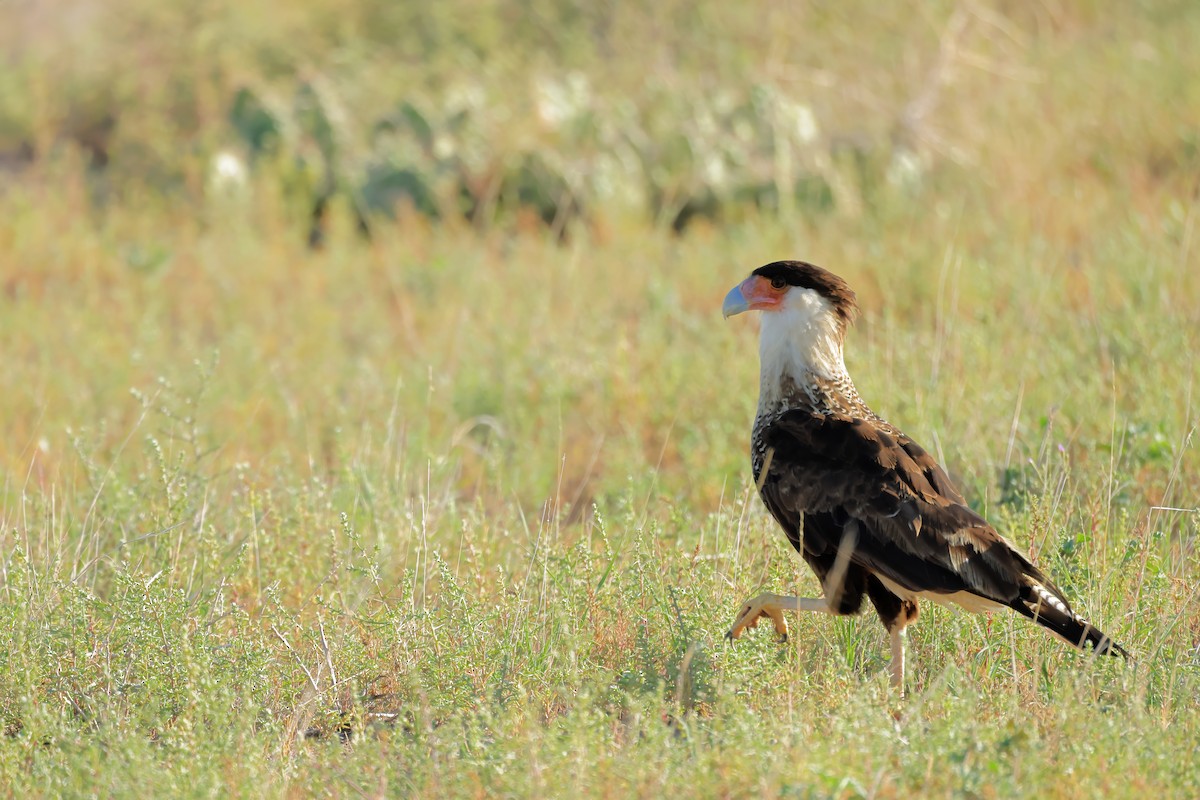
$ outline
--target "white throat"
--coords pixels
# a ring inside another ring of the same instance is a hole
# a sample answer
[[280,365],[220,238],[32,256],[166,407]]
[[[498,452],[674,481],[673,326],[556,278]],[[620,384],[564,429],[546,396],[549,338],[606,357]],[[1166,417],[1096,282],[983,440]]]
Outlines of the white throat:
[[813,378],[837,382],[848,381],[843,355],[842,342],[843,330],[831,303],[814,290],[794,287],[787,293],[780,308],[762,313],[760,341],[760,405],[766,407],[775,406],[783,400],[782,394],[788,382],[801,387],[811,383]]

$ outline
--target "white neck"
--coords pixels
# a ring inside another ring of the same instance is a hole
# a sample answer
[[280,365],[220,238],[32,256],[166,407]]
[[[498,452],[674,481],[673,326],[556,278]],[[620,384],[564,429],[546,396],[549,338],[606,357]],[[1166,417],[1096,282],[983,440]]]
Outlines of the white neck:
[[815,291],[794,287],[788,293],[781,308],[763,313],[760,340],[760,405],[766,407],[778,405],[784,400],[783,393],[789,383],[802,387],[812,382],[813,377],[836,382],[850,382],[844,362],[842,344],[843,330],[832,304]]

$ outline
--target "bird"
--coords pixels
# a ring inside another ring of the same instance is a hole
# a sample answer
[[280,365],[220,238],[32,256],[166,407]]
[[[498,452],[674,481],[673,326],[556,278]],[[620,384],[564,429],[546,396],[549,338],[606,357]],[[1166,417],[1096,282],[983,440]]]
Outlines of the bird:
[[856,295],[844,279],[821,267],[802,261],[777,261],[757,268],[727,294],[722,305],[725,319],[749,311],[761,311],[759,400],[751,437],[751,472],[762,501],[822,585],[821,598],[760,594],[742,604],[727,637],[731,642],[766,617],[785,641],[787,632],[784,610],[854,616],[869,598],[890,638],[890,684],[904,694],[907,629],[918,617],[920,599],[977,612],[1012,609],[1076,648],[1129,658],[1123,648],[1073,610],[1064,594],[1028,557],[969,506],[944,469],[913,439],[874,412],[861,397],[844,364],[844,337],[858,312]]

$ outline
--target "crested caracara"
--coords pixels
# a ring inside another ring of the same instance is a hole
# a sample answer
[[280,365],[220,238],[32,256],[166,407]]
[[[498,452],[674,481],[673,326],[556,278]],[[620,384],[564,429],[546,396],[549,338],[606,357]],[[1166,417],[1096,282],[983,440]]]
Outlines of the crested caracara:
[[859,395],[843,362],[843,340],[857,309],[855,294],[842,279],[822,268],[804,262],[784,261],[760,267],[726,295],[723,307],[725,318],[750,310],[762,311],[760,397],[751,439],[752,471],[763,502],[822,584],[823,597],[815,599],[762,594],[743,604],[727,637],[734,640],[762,617],[770,617],[778,633],[786,637],[785,609],[844,615],[859,613],[867,596],[891,637],[891,684],[904,690],[905,628],[917,618],[919,598],[980,612],[1010,607],[1077,648],[1090,644],[1097,653],[1128,655],[1120,646],[1073,611],[1062,592],[1029,559],[968,506],[941,466],[911,438],[873,412]]

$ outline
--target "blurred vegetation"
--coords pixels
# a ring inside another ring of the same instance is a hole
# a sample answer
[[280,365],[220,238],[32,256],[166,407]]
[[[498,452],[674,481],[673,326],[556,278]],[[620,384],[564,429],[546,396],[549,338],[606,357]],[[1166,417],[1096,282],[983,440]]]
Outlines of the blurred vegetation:
[[[1199,462],[1196,457],[1200,279],[1196,242],[1200,144],[1200,6],[1187,2],[768,3],[368,2],[68,0],[0,4],[0,420],[0,787],[17,795],[647,796],[781,797],[1200,796]],[[754,323],[719,320],[720,297],[753,266],[781,257],[806,257],[847,277],[864,307],[846,354],[864,398],[943,460],[967,496],[1136,658],[1134,664],[1094,663],[1020,620],[925,610],[912,632],[909,699],[887,695],[883,630],[873,618],[795,618],[787,648],[760,630],[727,648],[720,639],[741,600],[762,590],[814,594],[817,586],[752,494],[746,448],[757,388]]]
[[[35,181],[45,165],[74,150],[91,168],[90,193],[100,208],[120,197],[148,192],[202,208],[245,185],[281,190],[296,215],[314,215],[313,239],[320,239],[331,202],[349,209],[363,227],[408,211],[434,219],[463,217],[479,227],[543,224],[560,234],[578,224],[604,227],[628,214],[679,230],[698,218],[730,222],[764,209],[817,220],[824,214],[862,215],[891,196],[931,184],[987,192],[995,202],[1025,202],[1057,174],[1083,188],[1131,188],[1138,181],[1190,183],[1199,165],[1194,16],[1187,2],[1153,4],[1116,15],[1093,3],[997,4],[753,4],[509,2],[421,4],[360,0],[316,0],[288,10],[264,1],[166,4],[141,0],[66,0],[56,4],[12,3],[0,10],[0,42],[6,59],[0,87],[0,162],[11,179]],[[1132,136],[1152,140],[1136,175],[1113,160]],[[1058,83],[1091,74],[1097,79],[1063,92]],[[1159,126],[1155,114],[1169,106],[1172,124]]]

